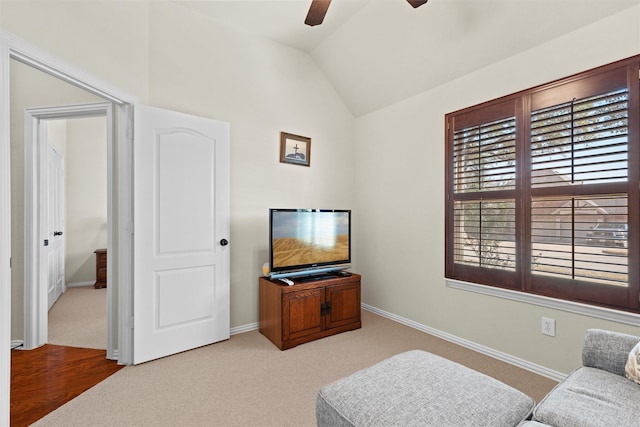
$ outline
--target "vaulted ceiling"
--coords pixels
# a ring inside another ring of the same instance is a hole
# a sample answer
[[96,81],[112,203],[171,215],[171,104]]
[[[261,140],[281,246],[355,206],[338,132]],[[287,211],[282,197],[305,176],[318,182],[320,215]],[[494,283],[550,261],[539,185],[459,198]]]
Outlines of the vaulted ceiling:
[[415,10],[404,0],[333,0],[323,23],[312,28],[303,23],[311,0],[196,0],[174,0],[179,4],[210,17],[211,19],[247,32],[260,35],[309,53],[356,117],[360,116],[403,100],[454,79],[612,15],[640,4],[640,0],[431,0]]

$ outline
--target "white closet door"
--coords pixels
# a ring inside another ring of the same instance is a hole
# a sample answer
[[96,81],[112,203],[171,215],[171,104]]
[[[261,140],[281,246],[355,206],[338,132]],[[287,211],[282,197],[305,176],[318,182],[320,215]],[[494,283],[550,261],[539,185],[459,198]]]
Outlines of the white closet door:
[[45,219],[47,223],[46,232],[48,243],[46,254],[46,258],[48,277],[47,283],[48,309],[50,309],[64,291],[65,281],[65,247],[64,242],[65,238],[63,230],[64,226],[64,163],[63,158],[50,144],[47,149],[47,166],[46,170],[47,176],[47,189],[45,213]]

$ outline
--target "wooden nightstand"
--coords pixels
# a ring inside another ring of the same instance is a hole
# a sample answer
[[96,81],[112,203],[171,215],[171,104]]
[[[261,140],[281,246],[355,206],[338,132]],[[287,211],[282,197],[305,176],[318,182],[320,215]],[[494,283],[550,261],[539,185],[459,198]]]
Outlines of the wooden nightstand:
[[94,252],[96,255],[96,281],[94,285],[94,288],[98,289],[107,287],[107,249],[98,249]]

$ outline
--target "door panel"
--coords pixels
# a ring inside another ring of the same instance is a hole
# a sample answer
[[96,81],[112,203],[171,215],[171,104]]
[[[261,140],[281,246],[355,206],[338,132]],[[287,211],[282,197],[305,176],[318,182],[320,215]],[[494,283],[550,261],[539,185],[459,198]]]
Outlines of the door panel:
[[[163,271],[156,274],[155,292],[157,296],[158,306],[158,329],[184,325],[210,319],[215,319],[215,288],[208,284],[215,283],[215,271],[212,266]],[[185,292],[185,287],[190,287],[190,292]]]
[[134,363],[139,363],[209,344],[229,338],[229,247],[220,243],[222,239],[229,240],[229,127],[227,123],[146,106],[135,106],[134,165],[134,322],[133,343]]
[[325,300],[324,295],[324,288],[290,293],[286,294],[283,299],[283,317],[285,320],[284,324],[283,339],[285,341],[308,335],[308,334],[322,331],[324,328],[324,321],[321,312],[321,307]]
[[360,286],[357,284],[345,284],[343,285],[329,286],[326,288],[327,298],[331,308],[330,313],[327,319],[327,328],[333,328],[360,321],[360,312],[361,308],[360,301]]
[[215,205],[214,192],[215,176],[215,142],[204,135],[186,130],[157,130],[155,149],[158,157],[156,189],[157,193],[158,231],[158,244],[157,253],[165,255],[176,254],[182,252],[214,251]]

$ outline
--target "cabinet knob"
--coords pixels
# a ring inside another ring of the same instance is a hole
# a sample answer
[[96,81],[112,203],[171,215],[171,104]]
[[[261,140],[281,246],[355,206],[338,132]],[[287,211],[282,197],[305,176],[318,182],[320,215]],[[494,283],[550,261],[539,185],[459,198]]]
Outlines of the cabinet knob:
[[227,246],[229,244],[228,240],[227,240],[223,238],[223,239],[220,240],[220,245],[223,246]]

